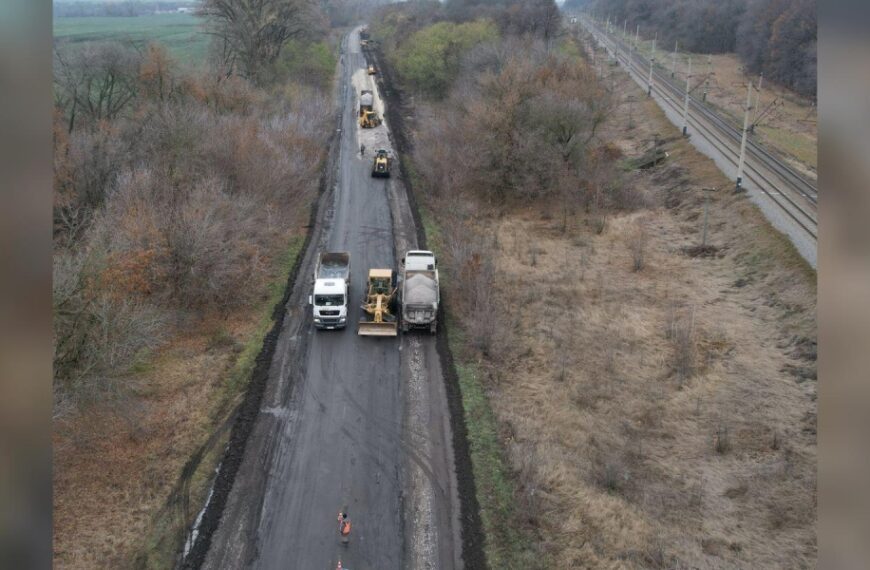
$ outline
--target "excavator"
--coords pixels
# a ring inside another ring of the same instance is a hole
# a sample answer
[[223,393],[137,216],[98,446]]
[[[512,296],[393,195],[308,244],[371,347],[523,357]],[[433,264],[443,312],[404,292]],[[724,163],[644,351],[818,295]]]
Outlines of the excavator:
[[361,307],[368,319],[364,316],[359,323],[358,336],[389,336],[394,337],[398,335],[397,310],[397,275],[392,269],[370,269],[365,300]]
[[375,155],[371,173],[372,177],[381,177],[386,178],[390,177],[390,158],[388,152],[384,149],[378,149]]

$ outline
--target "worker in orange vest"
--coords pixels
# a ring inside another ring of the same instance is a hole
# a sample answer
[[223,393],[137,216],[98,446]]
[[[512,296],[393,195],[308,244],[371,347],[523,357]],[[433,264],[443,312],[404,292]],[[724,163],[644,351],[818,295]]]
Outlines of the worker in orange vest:
[[349,536],[351,529],[351,523],[346,512],[339,511],[338,515],[339,529],[342,544],[347,544],[349,541]]

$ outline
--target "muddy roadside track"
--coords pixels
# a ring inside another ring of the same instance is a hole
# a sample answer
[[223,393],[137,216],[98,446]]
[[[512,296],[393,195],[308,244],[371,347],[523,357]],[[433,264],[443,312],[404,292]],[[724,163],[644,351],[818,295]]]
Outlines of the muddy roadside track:
[[[445,384],[452,430],[453,453],[460,507],[459,515],[461,528],[462,559],[466,569],[482,569],[487,567],[484,549],[485,540],[477,497],[459,379],[448,343],[446,315],[443,307],[449,301],[442,290],[438,330],[436,344]],[[407,190],[407,196],[416,232],[418,248],[427,248],[426,237],[414,186],[414,180],[410,175],[407,162],[411,160],[413,150],[409,128],[405,118],[411,116],[411,112],[404,104],[401,92],[396,86],[395,75],[378,47],[373,49],[369,46],[362,49],[368,62],[376,66],[378,73],[375,77],[381,95],[386,101],[386,118],[389,123],[394,146],[399,156],[399,167],[401,176]]]

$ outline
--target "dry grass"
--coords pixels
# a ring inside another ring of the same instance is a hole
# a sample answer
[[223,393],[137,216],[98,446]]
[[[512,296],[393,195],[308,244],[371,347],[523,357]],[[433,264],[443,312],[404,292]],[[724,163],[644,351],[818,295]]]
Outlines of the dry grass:
[[95,407],[57,423],[54,432],[54,566],[61,569],[132,568],[134,560],[147,561],[147,567],[164,567],[172,562],[176,537],[189,525],[202,503],[220,454],[208,453],[186,491],[190,493],[187,512],[160,515],[173,488],[177,485],[183,466],[225,419],[246,380],[264,335],[264,312],[269,314],[286,281],[286,274],[299,251],[303,239],[294,236],[287,258],[274,263],[269,292],[256,307],[236,311],[224,318],[211,317],[183,328],[163,347],[140,364],[127,379],[133,391],[120,408]]
[[[233,346],[217,350],[208,350],[209,334],[180,335],[156,355],[149,369],[136,377],[139,395],[129,404],[133,409],[121,411],[100,409],[76,417],[56,430],[54,439],[55,493],[54,517],[55,533],[55,565],[59,568],[123,567],[146,536],[154,513],[162,507],[184,464],[197,446],[208,437],[211,424],[209,414],[213,409],[219,391],[215,381],[221,370],[227,369],[233,358]],[[232,334],[233,344],[250,332],[250,324],[236,323]]]
[[[631,173],[629,183],[651,194],[660,206],[628,214],[610,214],[604,226],[595,218],[580,218],[564,233],[560,222],[532,209],[510,211],[494,223],[497,270],[502,297],[511,299],[511,352],[493,364],[490,402],[504,434],[509,458],[520,481],[520,505],[526,505],[542,536],[541,550],[567,566],[602,568],[739,567],[813,567],[816,559],[816,484],[815,277],[784,237],[773,230],[746,198],[723,191],[711,197],[709,227],[710,256],[691,257],[683,251],[700,243],[704,199],[696,189],[729,185],[713,164],[679,138],[666,144],[671,157],[655,170]],[[651,102],[635,103],[635,129],[626,130],[627,116],[616,115],[603,135],[632,156],[649,147],[653,132],[668,138],[677,133]],[[639,222],[645,229],[641,270],[637,268]]]

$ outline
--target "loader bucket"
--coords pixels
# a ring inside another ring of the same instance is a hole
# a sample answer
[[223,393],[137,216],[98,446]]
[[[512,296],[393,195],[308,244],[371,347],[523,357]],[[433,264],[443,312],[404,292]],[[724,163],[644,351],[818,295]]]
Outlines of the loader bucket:
[[359,321],[358,336],[371,336],[394,337],[398,335],[397,324],[396,322],[383,322]]

